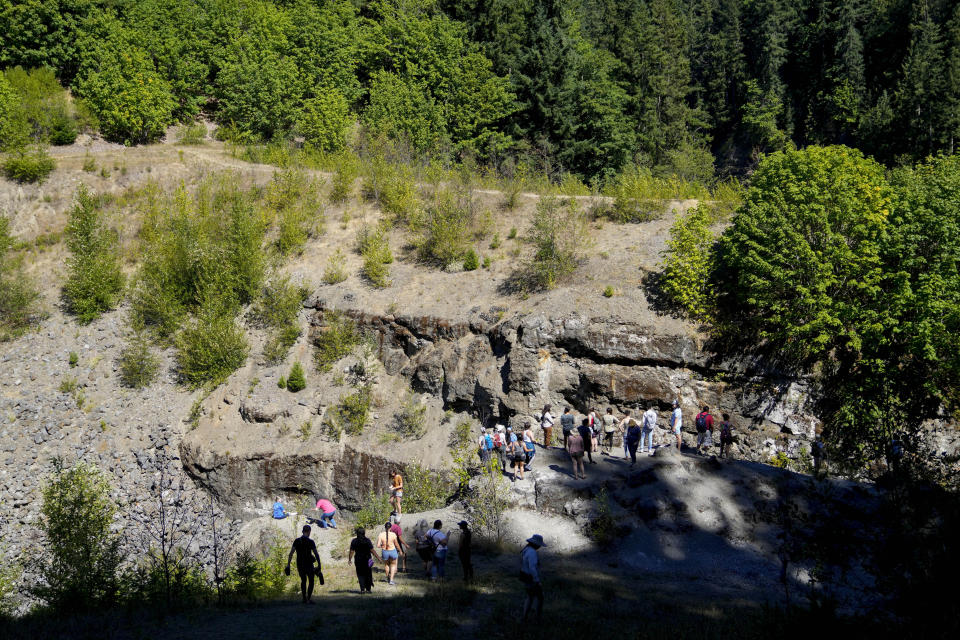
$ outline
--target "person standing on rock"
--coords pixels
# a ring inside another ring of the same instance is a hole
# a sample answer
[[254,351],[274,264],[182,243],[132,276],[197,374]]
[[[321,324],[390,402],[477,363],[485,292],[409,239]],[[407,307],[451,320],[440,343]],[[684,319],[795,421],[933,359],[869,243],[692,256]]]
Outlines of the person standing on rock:
[[550,412],[552,407],[550,404],[546,404],[543,409],[540,418],[541,429],[543,430],[544,438],[544,448],[549,449],[552,444],[552,431],[554,423],[554,418]]
[[567,440],[572,432],[575,428],[575,417],[570,407],[569,406],[565,408],[560,420],[564,443],[563,444],[565,450],[567,447]]
[[321,517],[319,523],[322,528],[337,528],[336,522],[333,519],[336,512],[336,506],[330,501],[322,498],[317,501],[316,506],[317,511],[321,513]]
[[373,543],[367,538],[363,527],[359,527],[355,530],[356,536],[351,542],[347,562],[353,561],[355,564],[356,572],[360,587],[360,593],[372,593],[373,580],[372,575],[372,567],[374,562],[374,558],[378,556],[374,550]]
[[729,417],[729,414],[723,412],[722,417],[723,419],[719,426],[720,442],[720,446],[719,457],[723,458],[729,451],[730,445],[733,443],[732,428]]
[[527,544],[521,551],[521,561],[520,578],[526,589],[526,598],[523,606],[522,617],[523,622],[526,622],[535,602],[537,623],[541,620],[544,596],[542,586],[538,550],[546,545],[541,534],[535,534],[526,540]]
[[698,454],[702,454],[703,447],[708,444],[709,441],[712,445],[713,417],[709,412],[709,407],[704,405],[701,412],[695,417],[695,425],[697,432],[697,446],[696,450]]
[[[599,414],[596,408],[592,408],[588,415],[589,426],[591,431],[591,446],[590,451],[597,451],[599,455],[600,433],[601,422]],[[592,455],[591,455],[590,459],[593,464]]]
[[508,444],[507,450],[513,472],[512,481],[519,479],[522,480],[524,476],[524,469],[526,462],[526,455],[522,443],[518,440],[514,434],[510,433],[510,440]]
[[496,430],[493,436],[494,450],[497,456],[501,472],[506,474],[506,453],[507,443],[505,435],[505,427],[502,425],[497,425]]
[[641,435],[641,426],[630,415],[630,410],[625,411],[626,416],[620,424],[620,428],[624,433],[624,446],[631,459],[631,467],[635,465],[636,461],[636,454]]
[[481,433],[478,442],[478,449],[481,462],[485,468],[489,469],[492,452],[494,447],[492,434],[488,433],[486,429],[481,429]]
[[390,501],[398,515],[402,515],[402,510],[401,505],[403,493],[403,479],[401,475],[398,471],[394,470],[390,473],[391,479],[391,496]]
[[676,439],[676,444],[678,452],[681,450],[682,442],[682,411],[678,401],[674,400],[672,404],[673,408],[670,419],[670,428]]
[[297,570],[300,578],[302,599],[304,604],[312,604],[312,594],[314,587],[314,571],[313,564],[315,559],[319,567],[321,563],[315,543],[310,537],[311,527],[305,524],[302,529],[302,536],[295,539],[288,555],[288,561],[284,573],[289,576],[291,560],[295,552],[297,557]]
[[380,533],[377,540],[376,547],[380,552],[384,565],[385,574],[385,581],[391,586],[395,585],[394,578],[396,574],[399,555],[397,534],[392,531],[392,525],[389,521],[384,524],[384,531]]
[[588,459],[590,464],[596,464],[592,457],[593,445],[593,431],[590,425],[590,418],[588,417],[583,419],[581,425],[577,427],[577,432],[583,440],[584,451]]
[[458,525],[460,532],[458,555],[462,568],[464,581],[469,583],[473,580],[474,574],[472,562],[472,533],[469,528],[469,524],[465,521],[460,521]]
[[604,445],[606,455],[611,455],[615,435],[617,428],[617,422],[612,407],[608,407],[606,413],[602,419],[604,436]]
[[643,416],[639,450],[642,454],[645,450],[649,455],[653,455],[653,434],[657,424],[658,414],[653,404],[650,404]]
[[571,458],[573,465],[574,477],[581,479],[586,479],[583,461],[584,453],[584,441],[579,432],[575,430],[570,433],[566,440],[565,446],[567,451]]
[[528,419],[524,424],[523,439],[523,443],[525,458],[524,472],[530,471],[530,466],[536,453],[534,442],[534,437],[531,423]]

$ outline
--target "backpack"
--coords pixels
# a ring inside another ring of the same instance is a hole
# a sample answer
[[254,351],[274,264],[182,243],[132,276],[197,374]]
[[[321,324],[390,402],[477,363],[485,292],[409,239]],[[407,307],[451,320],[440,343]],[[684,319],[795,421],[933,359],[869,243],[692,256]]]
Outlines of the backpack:
[[494,445],[493,439],[489,434],[485,434],[484,437],[485,449],[489,450],[493,449]]
[[496,432],[492,440],[494,447],[498,448],[504,446],[504,441],[503,436],[501,432]]
[[695,422],[696,430],[701,433],[707,431],[707,422],[705,413],[702,412],[696,416]]

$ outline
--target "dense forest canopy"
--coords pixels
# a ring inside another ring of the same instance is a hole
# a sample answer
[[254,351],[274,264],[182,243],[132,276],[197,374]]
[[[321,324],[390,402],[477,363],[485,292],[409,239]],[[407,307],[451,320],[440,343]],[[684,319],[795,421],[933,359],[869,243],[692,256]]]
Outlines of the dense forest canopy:
[[960,3],[945,0],[453,0],[0,0],[0,67],[49,68],[87,104],[107,137],[136,144],[156,139],[172,121],[189,121],[204,112],[248,139],[282,139],[298,136],[326,151],[343,145],[344,129],[358,121],[370,131],[403,140],[421,154],[471,155],[495,167],[520,158],[554,176],[568,171],[588,180],[606,178],[633,164],[656,172],[700,179],[752,169],[760,153],[813,144],[846,144],[889,164],[903,164],[943,151],[952,154],[960,128]]

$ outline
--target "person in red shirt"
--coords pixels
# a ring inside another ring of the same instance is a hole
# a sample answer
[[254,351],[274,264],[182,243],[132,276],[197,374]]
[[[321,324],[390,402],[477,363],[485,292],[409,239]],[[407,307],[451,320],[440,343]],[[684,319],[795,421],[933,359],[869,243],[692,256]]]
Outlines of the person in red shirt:
[[406,572],[406,557],[408,548],[408,544],[403,540],[403,531],[400,525],[400,516],[395,512],[391,512],[390,517],[391,526],[390,531],[396,534],[398,547],[400,552],[401,566],[402,572]]
[[695,424],[697,432],[697,453],[702,455],[702,449],[706,444],[712,445],[712,435],[714,419],[709,412],[709,407],[704,405],[701,412],[695,417]]

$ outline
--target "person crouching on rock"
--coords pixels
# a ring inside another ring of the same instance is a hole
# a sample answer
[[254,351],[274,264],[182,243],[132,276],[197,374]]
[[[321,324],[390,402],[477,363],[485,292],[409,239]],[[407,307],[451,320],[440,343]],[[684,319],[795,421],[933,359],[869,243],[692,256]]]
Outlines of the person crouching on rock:
[[363,527],[359,527],[355,530],[356,536],[351,542],[347,562],[349,563],[354,560],[361,593],[372,593],[373,578],[372,577],[372,568],[375,556],[378,560],[379,558],[373,548],[373,543],[367,538]]
[[272,517],[275,519],[283,519],[289,515],[285,510],[280,496],[277,496],[273,505],[272,510]]
[[312,604],[312,594],[314,587],[314,572],[313,563],[315,558],[318,567],[321,564],[316,545],[310,537],[311,527],[305,524],[302,529],[302,536],[294,540],[288,556],[288,560],[285,570],[286,575],[290,576],[290,566],[292,558],[295,552],[297,556],[297,570],[300,578],[303,603]]
[[317,500],[316,507],[317,511],[322,515],[318,522],[322,528],[337,528],[336,522],[333,519],[336,512],[336,507],[331,501],[322,498]]

